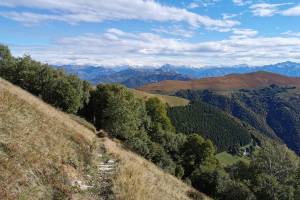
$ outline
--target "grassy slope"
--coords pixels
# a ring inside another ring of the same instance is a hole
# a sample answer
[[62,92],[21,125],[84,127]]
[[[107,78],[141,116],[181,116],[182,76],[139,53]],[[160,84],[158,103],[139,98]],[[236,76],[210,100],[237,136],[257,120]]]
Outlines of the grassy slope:
[[236,74],[228,75],[220,77],[204,78],[196,80],[186,81],[163,81],[156,83],[146,85],[138,89],[147,92],[166,94],[172,93],[181,90],[193,89],[191,90],[199,89],[203,89],[222,90],[220,91],[229,90],[235,90],[243,88],[246,89],[250,89],[264,87],[268,86],[272,84],[281,85],[293,85],[299,87],[300,85],[300,78],[295,78],[289,77],[267,72],[254,72],[256,73],[240,74]]
[[158,97],[161,101],[166,103],[170,106],[172,107],[179,106],[184,106],[188,104],[189,102],[189,100],[183,98],[172,96],[156,94],[147,93],[139,90],[136,90],[132,89],[131,91],[138,96],[142,98],[147,99],[153,97]]
[[221,163],[222,166],[227,167],[225,166],[230,166],[240,161],[250,162],[250,159],[248,157],[242,156],[232,155],[226,152],[222,152],[216,155],[217,160]]
[[[44,103],[37,98],[1,79],[0,80],[0,199],[51,199],[61,197],[66,198],[65,194],[77,199],[99,199],[99,197],[94,196],[70,186],[70,179],[81,180],[89,184],[88,175],[95,166],[95,161],[96,151],[98,146],[104,146],[106,151],[119,159],[119,164],[114,186],[118,199],[188,199],[188,192],[195,192],[194,190],[175,178],[163,172],[152,164],[131,152],[124,150],[114,142],[106,138],[102,141],[96,138],[93,132],[89,129],[73,120],[70,116],[59,111]],[[201,197],[206,198],[203,194],[199,194]],[[94,180],[98,177],[92,177]]]

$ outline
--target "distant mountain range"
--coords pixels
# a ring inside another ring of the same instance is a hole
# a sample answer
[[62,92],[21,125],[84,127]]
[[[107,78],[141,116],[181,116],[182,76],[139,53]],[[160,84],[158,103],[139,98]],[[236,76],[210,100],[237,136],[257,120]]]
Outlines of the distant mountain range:
[[286,62],[269,65],[259,66],[238,65],[234,66],[230,66],[214,67],[214,66],[202,68],[198,68],[183,66],[176,67],[176,66],[169,65],[165,65],[160,68],[164,71],[172,71],[176,72],[180,74],[186,75],[192,78],[193,78],[216,77],[231,74],[241,74],[260,71],[263,71],[275,73],[287,76],[298,77],[300,77],[300,63],[297,63],[288,61]]
[[93,84],[106,83],[119,83],[131,88],[136,88],[151,83],[155,83],[166,80],[188,80],[209,77],[216,77],[231,74],[240,74],[261,71],[270,72],[293,77],[300,77],[300,64],[298,63],[286,61],[286,62],[271,65],[259,66],[254,66],[242,65],[232,66],[212,67],[198,68],[186,66],[176,66],[167,64],[162,66],[159,68],[150,67],[144,68],[135,68],[128,66],[120,66],[112,68],[100,66],[99,67],[93,66],[76,66],[72,65],[56,66],[56,68],[61,68],[70,74],[76,74],[82,79],[89,81]]
[[123,67],[109,68],[105,67],[85,66],[77,66],[68,65],[64,66],[55,67],[63,69],[66,72],[70,74],[74,74],[78,76],[82,79],[91,82],[92,84],[107,83],[119,83],[124,85],[130,88],[135,88],[140,87],[146,84],[159,82],[166,80],[181,80],[183,81],[192,79],[188,75],[180,74],[172,70],[166,70],[166,71],[161,68],[157,69],[151,68],[145,68],[141,69],[133,68],[127,66]]

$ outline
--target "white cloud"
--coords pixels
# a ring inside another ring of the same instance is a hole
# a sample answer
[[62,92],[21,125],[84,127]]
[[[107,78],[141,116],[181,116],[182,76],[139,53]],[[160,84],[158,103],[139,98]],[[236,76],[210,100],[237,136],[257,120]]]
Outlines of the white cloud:
[[[75,24],[83,22],[87,22],[98,23],[109,20],[139,20],[165,22],[169,21],[176,22],[185,22],[196,27],[203,26],[207,28],[220,27],[232,27],[239,24],[239,22],[233,20],[213,19],[207,16],[199,15],[195,13],[179,8],[163,5],[153,0],[113,0],[115,1],[107,0],[66,0],[62,1],[54,0],[0,0],[0,6],[9,7],[13,11],[2,11],[0,15],[26,24],[33,24],[51,20],[62,21],[72,24]],[[23,12],[13,10],[18,7],[24,7],[29,9],[31,11]],[[46,11],[42,13],[35,10],[43,10]]]
[[255,4],[250,7],[254,16],[262,16],[260,17],[268,16],[272,16],[278,12],[279,6],[282,4],[274,4],[262,3],[258,3],[260,4]]
[[230,37],[233,38],[246,38],[253,37],[257,35],[258,35],[258,31],[251,29],[239,29],[235,28],[232,30],[233,36]]
[[300,32],[287,31],[282,33],[280,34],[282,35],[289,36],[300,37]]
[[[254,16],[267,17],[275,15],[275,14],[279,14],[288,15],[288,13],[291,14],[291,9],[289,9],[285,11],[281,11],[280,8],[281,7],[286,5],[290,5],[293,3],[281,3],[275,4],[263,3],[259,3],[257,4],[253,4],[250,8]],[[300,12],[300,9],[299,10]]]
[[187,29],[185,29],[179,26],[175,25],[170,27],[164,27],[154,28],[151,30],[157,33],[161,33],[169,35],[182,37],[187,38],[189,38],[193,36],[195,32],[195,30]]
[[239,5],[237,6],[242,6],[252,3],[252,1],[250,0],[232,0],[234,4]]
[[297,6],[290,8],[281,12],[282,15],[287,16],[300,16],[300,5],[297,5]]
[[222,15],[224,20],[225,19],[231,19],[236,17],[242,14],[232,14],[224,13]]
[[225,40],[201,42],[190,42],[173,38],[167,38],[151,33],[130,33],[115,29],[110,29],[100,35],[90,34],[86,34],[75,37],[68,37],[59,39],[53,44],[49,46],[39,46],[35,47],[19,46],[11,46],[15,55],[22,55],[25,53],[31,54],[33,58],[54,64],[80,64],[103,65],[111,66],[120,65],[149,66],[157,66],[165,64],[201,66],[208,65],[234,65],[242,63],[247,63],[251,65],[258,65],[284,61],[289,60],[300,62],[300,38],[286,35],[281,37],[258,37],[256,30],[246,29],[237,29],[233,31],[233,36]]

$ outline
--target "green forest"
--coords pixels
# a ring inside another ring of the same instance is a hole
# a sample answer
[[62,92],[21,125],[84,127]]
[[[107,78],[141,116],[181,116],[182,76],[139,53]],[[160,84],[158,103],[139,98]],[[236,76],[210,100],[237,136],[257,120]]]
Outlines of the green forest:
[[211,106],[201,103],[193,103],[185,107],[169,108],[157,98],[142,99],[136,96],[124,86],[111,84],[93,86],[75,76],[70,76],[60,70],[54,69],[50,66],[35,61],[28,56],[17,58],[13,57],[7,47],[0,45],[0,77],[5,79],[39,97],[48,103],[68,113],[77,114],[95,125],[96,129],[103,129],[109,133],[111,137],[118,138],[129,148],[157,165],[167,172],[176,176],[200,191],[207,194],[215,199],[230,199],[245,200],[264,199],[268,200],[283,199],[300,199],[300,177],[299,158],[285,146],[272,140],[263,141],[257,152],[251,158],[250,162],[241,162],[224,168],[215,157],[217,151],[225,150],[233,144],[237,143],[241,145],[248,144],[251,138],[248,132],[228,115]]
[[175,107],[169,109],[169,115],[171,119],[177,130],[185,134],[198,133],[207,138],[211,139],[217,147],[217,152],[227,151],[231,146],[238,145],[243,146],[249,144],[251,141],[251,137],[248,129],[244,127],[233,118],[226,113],[208,104],[198,101],[200,102],[194,102],[187,106]]
[[250,125],[263,134],[271,138],[284,141],[287,146],[298,154],[300,154],[300,129],[299,125],[300,113],[300,97],[299,93],[295,87],[291,86],[282,87],[274,85],[270,85],[269,87],[252,90],[243,90],[233,91],[229,94],[225,95],[217,91],[201,90],[186,90],[177,92],[175,95],[189,99],[192,101],[200,101],[205,102],[226,112],[246,123]]

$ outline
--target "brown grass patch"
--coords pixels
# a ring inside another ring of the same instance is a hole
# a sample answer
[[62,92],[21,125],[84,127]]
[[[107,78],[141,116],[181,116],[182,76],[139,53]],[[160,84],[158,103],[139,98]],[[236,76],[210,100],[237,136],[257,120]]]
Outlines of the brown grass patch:
[[266,87],[273,84],[284,86],[289,86],[293,85],[300,89],[300,79],[298,78],[289,77],[267,72],[254,72],[256,73],[241,74],[237,74],[229,75],[221,77],[203,78],[198,80],[184,81],[163,81],[158,83],[148,84],[138,89],[140,90],[151,93],[161,93],[166,94],[175,92],[181,90],[185,90],[190,89],[194,90],[199,89],[224,90],[235,90],[244,88],[245,89],[252,89],[257,88]]
[[[120,160],[118,173],[114,182],[114,190],[116,194],[118,200],[186,200],[193,199],[188,196],[188,192],[193,191],[196,193],[196,191],[190,187],[179,180],[175,177],[164,172],[153,164],[139,156],[131,152],[126,150],[117,142],[111,140],[107,138],[103,138],[103,142],[107,151],[116,157]],[[204,199],[210,199],[205,195],[200,193]]]
[[66,175],[62,169],[64,165],[69,165],[77,169],[78,174],[83,174],[90,161],[94,146],[93,142],[94,134],[71,119],[68,115],[61,112],[44,103],[37,98],[3,80],[0,80],[0,188],[1,194],[0,199],[51,199],[55,197],[67,198],[72,192],[72,188],[65,180]]

